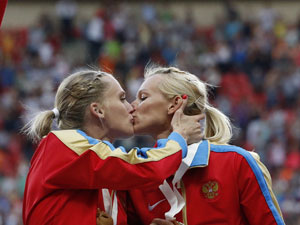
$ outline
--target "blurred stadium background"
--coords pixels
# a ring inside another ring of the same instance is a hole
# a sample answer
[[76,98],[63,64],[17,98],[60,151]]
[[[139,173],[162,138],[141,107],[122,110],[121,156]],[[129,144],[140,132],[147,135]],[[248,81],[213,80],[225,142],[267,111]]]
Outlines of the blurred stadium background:
[[[219,87],[212,91],[211,96],[213,103],[229,116],[236,127],[233,143],[249,150],[255,149],[271,173],[273,181],[273,188],[279,202],[287,225],[300,225],[300,1],[154,1],[81,1],[62,0],[58,1],[9,0],[0,32],[0,199],[0,225],[21,225],[23,189],[31,158],[35,147],[18,132],[28,117],[25,107],[36,109],[52,109],[55,90],[62,79],[76,69],[96,66],[111,72],[117,76],[127,90],[129,102],[133,99],[138,88],[142,81],[143,68],[150,60],[164,65],[176,65],[197,75],[202,79]],[[147,137],[138,137],[116,142],[129,147],[150,144],[154,141]]]

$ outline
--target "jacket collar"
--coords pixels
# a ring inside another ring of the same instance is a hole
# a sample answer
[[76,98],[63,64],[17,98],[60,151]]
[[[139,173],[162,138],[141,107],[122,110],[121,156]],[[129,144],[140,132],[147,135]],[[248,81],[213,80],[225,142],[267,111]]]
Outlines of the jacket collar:
[[196,154],[195,155],[190,166],[190,168],[199,167],[204,167],[208,166],[209,159],[210,153],[210,144],[208,140],[204,140],[200,142],[199,143]]

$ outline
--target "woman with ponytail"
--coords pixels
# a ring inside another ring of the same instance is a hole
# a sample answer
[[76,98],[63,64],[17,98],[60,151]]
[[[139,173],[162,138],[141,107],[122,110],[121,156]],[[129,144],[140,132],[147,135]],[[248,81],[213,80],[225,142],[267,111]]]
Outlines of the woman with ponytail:
[[200,122],[203,129],[201,142],[189,143],[187,157],[183,159],[181,165],[174,175],[165,180],[163,184],[146,191],[136,189],[129,192],[132,203],[128,205],[129,215],[136,215],[128,217],[128,224],[132,225],[143,224],[180,224],[189,225],[210,224],[251,225],[284,224],[281,212],[276,199],[272,191],[270,174],[266,168],[260,161],[257,154],[229,144],[232,134],[232,129],[229,118],[208,102],[207,85],[192,74],[174,67],[163,67],[151,66],[146,69],[145,79],[138,92],[136,100],[132,104],[135,110],[132,114],[134,118],[134,134],[148,134],[157,139],[166,138],[171,131],[170,122],[179,105],[180,96],[186,94],[188,99],[184,114],[189,115],[197,115],[204,113],[207,117]]
[[[186,104],[186,100],[181,99],[181,106],[172,122],[173,132],[164,139],[158,141],[157,147],[153,148],[132,149],[128,153],[123,147],[115,148],[111,143],[117,138],[124,138],[133,135],[133,126],[132,107],[126,100],[125,92],[115,78],[107,73],[89,70],[75,73],[65,78],[58,88],[53,109],[39,113],[24,127],[23,132],[35,142],[40,142],[31,161],[31,166],[27,177],[23,202],[23,219],[24,225],[41,225],[45,224],[66,225],[96,225],[96,215],[98,225],[109,224],[126,224],[126,214],[120,201],[116,190],[127,190],[134,187],[145,188],[159,185],[166,178],[175,172],[179,165],[182,158],[186,155],[187,147],[185,139],[191,135],[199,136],[200,125],[196,123],[202,116],[189,117],[184,115],[182,111]],[[57,124],[58,130],[52,130],[54,120]],[[96,212],[98,207],[102,212]]]

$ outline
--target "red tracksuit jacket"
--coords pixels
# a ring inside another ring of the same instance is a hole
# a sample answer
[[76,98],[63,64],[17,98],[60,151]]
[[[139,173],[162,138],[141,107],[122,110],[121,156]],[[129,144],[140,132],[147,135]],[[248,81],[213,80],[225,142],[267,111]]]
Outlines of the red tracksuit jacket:
[[[265,166],[260,162],[257,154],[235,146],[213,144],[206,140],[198,146],[197,151],[190,167],[182,178],[180,185],[178,188],[185,200],[186,205],[181,212],[176,215],[176,219],[186,225],[207,225],[211,224],[226,225],[259,225],[284,224],[279,206],[275,197],[271,189],[271,180],[270,175]],[[141,224],[149,225],[154,218],[164,218],[164,213],[170,209],[170,205],[158,188],[154,188],[150,191],[136,190],[129,191],[133,206],[129,204],[128,209],[128,224],[134,225]],[[168,178],[169,183],[172,178]],[[139,217],[134,213],[138,213]]]
[[182,156],[186,154],[186,144],[183,138],[177,133],[173,133],[166,139],[161,139],[157,148],[151,148],[133,149],[127,154],[123,147],[115,148],[108,142],[104,141],[100,141],[87,136],[85,133],[79,130],[64,130],[52,132],[43,139],[39,145],[31,161],[31,166],[27,178],[24,195],[23,206],[23,219],[24,225],[96,225],[96,211],[98,206],[104,211],[103,203],[99,205],[98,199],[102,197],[98,195],[99,189],[104,188],[124,190],[134,187],[146,188],[152,186],[156,186],[161,183],[164,179],[174,173],[180,163]]

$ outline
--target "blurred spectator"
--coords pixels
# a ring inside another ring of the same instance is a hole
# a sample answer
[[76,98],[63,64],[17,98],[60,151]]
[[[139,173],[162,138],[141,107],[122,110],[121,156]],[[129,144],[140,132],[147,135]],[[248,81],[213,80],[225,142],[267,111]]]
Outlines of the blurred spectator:
[[59,18],[60,26],[60,31],[62,35],[62,39],[67,42],[72,40],[74,33],[74,20],[77,13],[77,4],[72,0],[59,0],[56,4],[56,12]]
[[259,18],[261,28],[265,31],[267,32],[271,32],[273,30],[277,14],[275,10],[272,8],[271,3],[272,2],[266,1],[265,2],[263,8],[259,11],[258,20]]
[[99,56],[101,47],[102,47],[104,39],[104,23],[103,19],[105,12],[102,10],[98,10],[97,12],[89,22],[87,26],[86,32],[87,46],[88,51],[87,52],[87,62],[91,62],[95,63]]

